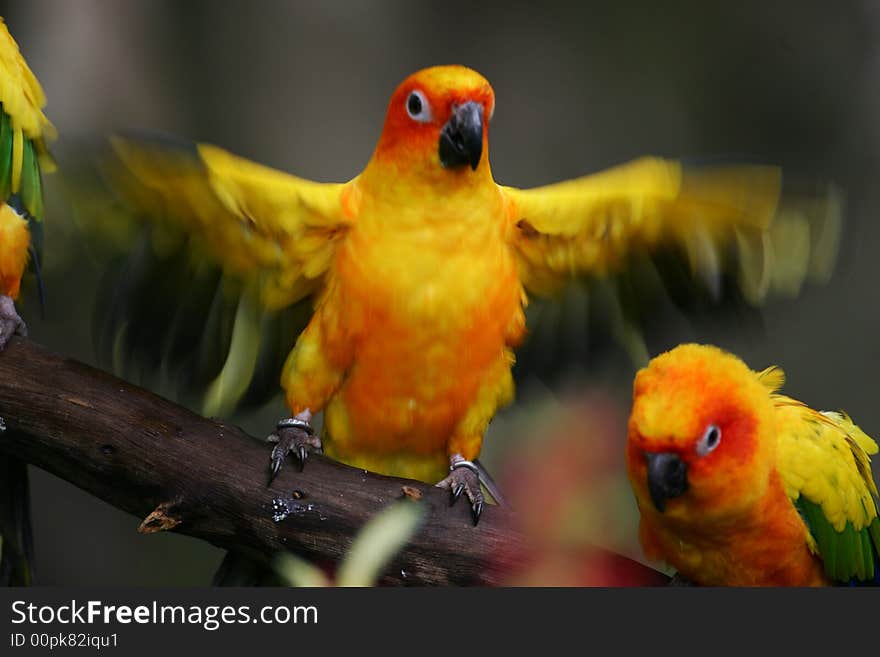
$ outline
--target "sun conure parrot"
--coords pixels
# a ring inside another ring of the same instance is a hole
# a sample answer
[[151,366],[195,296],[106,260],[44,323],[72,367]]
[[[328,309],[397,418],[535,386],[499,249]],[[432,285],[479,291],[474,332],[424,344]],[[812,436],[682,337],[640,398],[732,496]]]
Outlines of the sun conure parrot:
[[[26,335],[25,324],[17,312],[14,303],[19,295],[21,280],[29,261],[38,268],[38,249],[35,243],[43,211],[41,172],[55,168],[46,148],[46,141],[55,137],[55,130],[42,111],[46,99],[38,82],[24,60],[4,21],[0,17],[0,353],[15,333]],[[27,469],[25,463],[0,453],[0,584],[25,585],[32,581]]]
[[[183,247],[193,263],[212,261],[222,267],[223,281],[234,281],[241,292],[224,367],[207,392],[207,413],[212,414],[241,398],[262,362],[261,321],[310,299],[306,326],[295,342],[280,340],[290,352],[279,378],[294,417],[280,424],[282,439],[273,451],[272,470],[277,473],[289,449],[305,460],[308,447],[319,447],[340,462],[386,474],[437,482],[451,491],[453,501],[466,492],[476,520],[483,505],[474,459],[479,455],[483,434],[497,409],[514,398],[513,351],[526,333],[524,309],[529,295],[552,295],[576,275],[600,279],[623,269],[632,254],[672,247],[683,250],[693,278],[712,278],[733,269],[743,296],[758,302],[772,289],[797,287],[809,274],[815,237],[802,213],[781,212],[781,171],[769,166],[687,167],[676,161],[647,157],[594,175],[535,189],[508,188],[494,182],[488,158],[488,126],[496,106],[493,88],[479,73],[461,66],[437,66],[412,74],[393,92],[378,145],[362,173],[344,184],[312,182],[250,162],[214,146],[119,136],[112,140],[115,161],[105,169],[116,193],[131,209],[154,220],[153,249],[167,253]],[[166,324],[183,325],[194,316],[204,323],[218,307],[189,304],[169,317],[163,293],[197,286],[202,264],[191,264],[184,275],[164,267],[156,285],[137,288],[137,296],[155,300],[143,322],[166,316]],[[129,316],[112,342],[118,348],[132,334],[151,335]],[[323,409],[324,423],[320,438],[311,431],[310,417]],[[114,297],[123,316],[135,290]],[[182,359],[190,349],[170,347]],[[278,334],[264,335],[264,342],[278,342]],[[168,237],[175,232],[185,234],[182,243]]]
[[42,111],[46,101],[41,87],[22,56],[4,21],[0,18],[0,152],[0,256],[0,351],[15,332],[26,332],[24,323],[16,311],[13,303],[18,296],[22,277],[29,259],[36,265],[36,249],[32,242],[31,229],[42,219],[43,211],[41,172],[55,168],[46,148],[46,141],[55,137],[54,128]]
[[640,539],[648,557],[669,562],[685,580],[702,585],[787,585],[802,586],[857,582],[880,583],[880,527],[876,486],[872,477],[869,455],[877,452],[879,446],[843,413],[816,411],[778,392],[785,374],[775,366],[755,373],[737,357],[713,346],[686,344],[658,356],[636,375],[628,429],[627,470],[641,514]]

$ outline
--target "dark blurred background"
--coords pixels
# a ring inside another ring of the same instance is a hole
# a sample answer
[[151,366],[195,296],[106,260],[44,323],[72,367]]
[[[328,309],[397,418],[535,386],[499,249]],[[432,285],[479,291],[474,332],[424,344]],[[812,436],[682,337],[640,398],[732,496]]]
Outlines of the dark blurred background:
[[[53,149],[62,164],[73,145],[123,127],[159,130],[214,143],[261,162],[321,181],[344,181],[354,176],[368,159],[380,131],[389,94],[404,77],[423,66],[459,62],[481,71],[496,88],[497,110],[491,126],[491,157],[496,180],[507,185],[532,186],[583,174],[646,154],[691,158],[726,157],[780,163],[791,170],[837,181],[846,192],[847,210],[839,264],[829,285],[808,287],[799,298],[771,301],[758,323],[718,322],[666,338],[662,348],[689,339],[715,342],[738,353],[756,370],[776,362],[788,372],[787,392],[819,408],[845,408],[869,434],[880,435],[876,380],[880,318],[876,289],[880,265],[880,196],[873,181],[880,170],[880,5],[874,2],[594,2],[566,3],[328,0],[301,2],[274,0],[221,1],[24,0],[0,3],[0,11],[49,97],[47,113],[62,135]],[[221,550],[181,535],[138,535],[139,521],[41,471],[32,471],[37,584],[206,584],[223,556]],[[570,526],[559,532],[590,538],[637,557],[637,513],[622,470],[622,447],[633,366],[622,363],[583,374],[581,390],[530,389],[492,424],[484,452],[486,462],[498,465],[525,443],[600,406],[615,454],[597,486],[573,500]],[[57,351],[94,363],[90,330],[93,294],[98,275],[85,239],[72,220],[53,177],[48,177],[44,267],[48,306],[43,320],[33,294],[21,306],[33,338]],[[263,435],[283,411],[280,399],[260,412],[233,419],[256,435]],[[613,514],[613,532],[590,514]]]

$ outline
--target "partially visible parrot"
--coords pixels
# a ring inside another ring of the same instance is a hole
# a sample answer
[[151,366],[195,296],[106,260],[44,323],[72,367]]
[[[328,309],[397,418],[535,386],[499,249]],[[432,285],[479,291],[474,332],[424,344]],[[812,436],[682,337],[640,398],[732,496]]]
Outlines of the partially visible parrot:
[[628,432],[627,469],[641,514],[640,538],[647,557],[670,563],[686,581],[702,585],[759,586],[808,586],[838,583],[880,583],[880,520],[878,516],[878,491],[872,475],[869,455],[878,453],[878,445],[843,413],[816,411],[778,392],[784,381],[783,371],[773,366],[760,372],[751,371],[739,358],[714,346],[686,344],[658,356],[636,375]]
[[32,235],[43,215],[41,172],[55,169],[45,143],[55,137],[55,129],[41,110],[47,102],[39,83],[27,65],[1,16],[0,19],[0,155],[0,261],[0,351],[15,332],[26,333],[26,328],[13,303],[19,294],[21,280],[29,260],[37,266],[38,251]]
[[[270,466],[275,474],[291,450],[304,462],[309,448],[319,448],[340,461],[376,472],[440,483],[455,500],[466,492],[476,522],[483,506],[477,466],[483,435],[496,410],[512,400],[514,351],[526,335],[525,309],[530,296],[552,296],[576,276],[599,280],[625,269],[633,254],[679,249],[689,277],[718,282],[723,275],[734,278],[741,294],[756,304],[772,290],[795,291],[816,269],[817,252],[827,247],[821,230],[834,234],[839,210],[830,195],[808,200],[808,205],[790,212],[781,202],[781,171],[772,166],[691,166],[651,156],[586,177],[535,189],[508,188],[494,182],[488,158],[488,127],[496,106],[493,89],[483,76],[463,66],[437,66],[412,74],[393,92],[379,143],[362,173],[345,184],[312,182],[256,164],[214,146],[126,136],[112,138],[113,160],[104,170],[116,195],[132,211],[151,220],[152,236],[135,258],[184,253],[184,266],[161,268],[155,284],[127,287],[113,297],[111,315],[123,318],[110,333],[116,356],[137,337],[184,360],[194,352],[192,320],[205,325],[216,315],[230,312],[224,300],[235,299],[233,329],[221,338],[228,347],[224,365],[208,389],[205,413],[221,413],[243,397],[269,354],[291,350],[279,376],[293,417],[280,422]],[[169,308],[166,293],[193,291],[211,280],[205,262],[221,267],[221,292],[203,304],[190,297],[180,309]],[[270,320],[305,306],[304,330],[269,330]],[[189,341],[169,337],[159,325],[183,327]],[[311,430],[311,415],[324,410],[322,435]],[[128,312],[137,304],[150,309],[134,316]]]
[[[41,171],[53,170],[54,166],[45,143],[55,137],[55,130],[42,111],[46,100],[40,85],[23,58],[4,21],[0,17],[0,353],[14,334],[26,335],[25,324],[17,312],[14,303],[19,294],[21,281],[29,260],[34,267],[39,267],[39,223],[43,215]],[[0,584],[27,584],[31,582],[30,549],[30,531],[28,515],[28,486],[26,464],[0,453]]]

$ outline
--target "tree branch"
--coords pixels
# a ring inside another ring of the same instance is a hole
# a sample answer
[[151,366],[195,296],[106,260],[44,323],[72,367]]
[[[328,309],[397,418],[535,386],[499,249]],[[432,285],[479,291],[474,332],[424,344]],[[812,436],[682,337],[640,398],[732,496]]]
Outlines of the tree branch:
[[[407,491],[429,508],[423,526],[387,569],[383,581],[401,584],[497,584],[524,565],[525,538],[513,528],[509,511],[487,505],[478,527],[473,527],[467,503],[448,507],[448,493],[426,484],[377,475],[314,455],[301,473],[291,462],[268,487],[269,446],[233,426],[205,418],[145,390],[73,360],[60,357],[31,342],[16,337],[0,356],[0,415],[7,429],[0,432],[0,449],[63,478],[107,502],[144,519],[139,531],[149,532],[170,530],[190,535],[268,563],[278,551],[290,550],[317,563],[335,563],[347,550],[354,536],[370,517]],[[272,518],[281,508],[284,519]]]

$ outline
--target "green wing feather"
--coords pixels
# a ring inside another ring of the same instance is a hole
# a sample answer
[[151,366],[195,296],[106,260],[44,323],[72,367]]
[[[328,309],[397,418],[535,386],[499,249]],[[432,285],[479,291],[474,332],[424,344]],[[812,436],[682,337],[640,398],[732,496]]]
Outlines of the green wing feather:
[[4,201],[9,198],[11,190],[12,164],[12,153],[13,131],[10,117],[2,109],[2,104],[0,104],[0,196]]
[[43,215],[42,186],[39,166],[35,146],[31,140],[25,138],[24,145],[20,193],[22,201],[29,214],[39,221]]
[[847,582],[853,579],[868,581],[875,579],[878,555],[880,551],[880,521],[876,516],[868,526],[857,531],[852,522],[847,521],[843,531],[836,531],[823,513],[821,506],[801,496],[794,502],[816,542],[819,555],[822,557],[826,573],[831,579],[840,582]]
[[[55,138],[55,129],[41,110],[46,105],[46,98],[39,83],[22,56],[17,44],[9,32],[4,21],[0,17],[0,201],[5,202],[15,195],[32,219],[41,220],[43,215],[41,171],[46,172],[54,170],[54,164],[45,143]],[[21,143],[21,153],[17,152],[17,145]]]
[[26,136],[22,137],[23,146],[19,180],[17,189],[13,189],[14,168],[13,145],[16,130],[13,126],[13,120],[0,102],[0,199],[5,202],[16,194],[20,200],[21,204],[29,216],[38,221],[42,220],[44,211],[40,163],[41,155],[46,149],[41,140],[34,140]]

